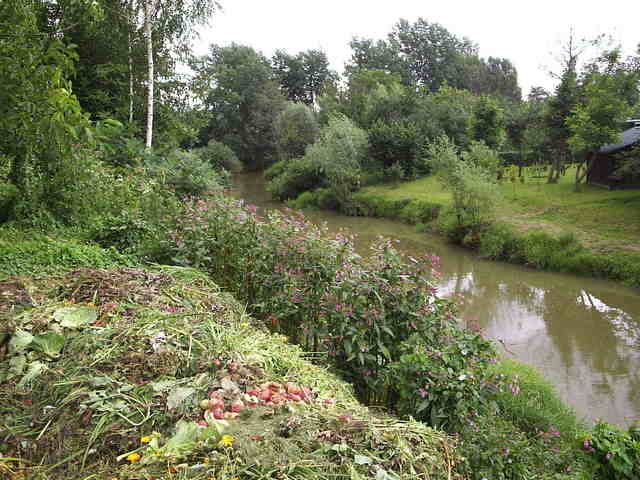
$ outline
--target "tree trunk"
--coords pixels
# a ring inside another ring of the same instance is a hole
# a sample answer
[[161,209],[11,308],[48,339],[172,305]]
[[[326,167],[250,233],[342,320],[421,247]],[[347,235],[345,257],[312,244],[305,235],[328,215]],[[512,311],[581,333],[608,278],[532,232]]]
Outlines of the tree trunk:
[[586,155],[584,160],[579,164],[576,170],[575,181],[575,191],[580,193],[580,184],[585,178],[588,174],[592,167],[594,162],[593,161],[596,155],[595,152],[591,152]]
[[148,74],[147,114],[146,131],[146,141],[145,143],[148,150],[152,147],[153,131],[154,103],[154,64],[153,55],[152,32],[152,18],[154,7],[154,0],[145,0],[145,7],[144,24],[147,52]]
[[132,44],[132,39],[131,30],[133,27],[133,16],[131,6],[129,3],[129,16],[128,37],[127,39],[128,43],[128,52],[129,86],[129,123],[131,124],[133,121],[134,93],[133,71]]

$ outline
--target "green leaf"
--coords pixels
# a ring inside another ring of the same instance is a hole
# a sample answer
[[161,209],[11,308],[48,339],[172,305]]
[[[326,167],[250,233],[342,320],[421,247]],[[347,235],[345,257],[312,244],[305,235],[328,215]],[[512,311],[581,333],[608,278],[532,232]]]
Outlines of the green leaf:
[[200,427],[194,422],[189,422],[181,420],[176,423],[176,432],[172,437],[168,439],[165,445],[165,453],[171,456],[180,457],[186,456],[195,448],[198,438]]
[[64,344],[64,337],[53,331],[50,331],[33,338],[33,345],[34,349],[40,351],[51,358],[55,358],[59,356]]
[[93,307],[81,306],[72,306],[70,307],[63,307],[55,311],[53,315],[54,320],[60,323],[61,326],[67,328],[79,328],[92,323],[96,321],[98,316],[97,310]]
[[21,330],[17,330],[13,336],[9,344],[9,351],[14,353],[18,353],[23,351],[27,346],[31,344],[34,338],[32,334],[28,332]]
[[385,470],[381,468],[379,468],[376,473],[375,478],[375,480],[397,480],[398,478],[397,476],[389,473]]
[[28,384],[29,384],[44,372],[48,368],[44,363],[36,361],[29,364],[28,370],[24,377],[20,381],[17,386],[20,388],[24,388]]
[[9,368],[7,377],[4,379],[7,380],[22,375],[26,365],[26,355],[17,355],[12,357],[9,361]]
[[171,391],[167,399],[167,407],[169,410],[173,410],[179,406],[189,397],[195,393],[195,389],[188,387],[181,388],[177,388]]
[[332,445],[331,449],[332,451],[341,452],[347,451],[349,449],[348,445],[342,443],[340,444],[336,444]]
[[369,457],[357,454],[355,454],[354,457],[354,463],[358,465],[365,465],[372,464],[373,460]]

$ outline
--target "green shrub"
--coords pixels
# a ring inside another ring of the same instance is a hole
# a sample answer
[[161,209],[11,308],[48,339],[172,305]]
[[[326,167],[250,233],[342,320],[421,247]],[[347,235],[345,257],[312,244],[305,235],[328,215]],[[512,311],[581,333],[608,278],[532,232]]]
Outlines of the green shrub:
[[389,167],[384,170],[383,177],[384,181],[387,182],[397,184],[404,179],[409,177],[399,162],[395,162]]
[[286,170],[288,162],[287,160],[281,160],[276,162],[264,171],[264,176],[266,180],[271,181],[276,177],[280,175]]
[[302,103],[297,103],[289,102],[282,112],[279,115],[275,122],[276,142],[279,157],[284,160],[303,156],[307,147],[315,142],[319,135],[320,129],[315,113],[310,107]]
[[91,239],[104,248],[108,248],[112,247],[122,252],[140,252],[144,241],[158,233],[156,225],[146,219],[140,212],[124,210],[121,215],[104,217],[93,229],[91,235]]
[[475,333],[445,323],[439,324],[433,322],[429,328],[429,335],[437,335],[443,342],[436,347],[429,342],[425,346],[425,339],[418,335],[400,345],[400,358],[389,366],[390,383],[394,384],[398,393],[397,408],[399,412],[424,421],[433,426],[444,427],[449,431],[460,427],[466,417],[472,413],[484,409],[488,399],[484,387],[488,381],[487,368],[496,353],[490,343]]
[[112,167],[123,168],[139,167],[149,155],[144,142],[133,135],[136,133],[126,127],[122,123],[112,119],[107,119],[96,123],[94,135],[96,143],[96,149],[97,155],[101,162]]
[[13,205],[17,199],[18,195],[18,189],[13,184],[0,182],[0,224],[6,221],[10,218]]
[[355,126],[347,117],[339,116],[330,119],[329,124],[322,129],[319,140],[308,148],[304,157],[292,159],[268,172],[268,176],[273,178],[266,189],[280,199],[286,199],[295,198],[303,192],[322,187],[329,188],[343,210],[349,211],[352,207],[351,202],[352,193],[359,188],[360,184],[361,165],[364,160],[368,144],[367,135],[365,131]]
[[442,206],[439,204],[422,200],[412,200],[405,206],[401,210],[398,216],[404,221],[411,224],[424,223],[429,223],[438,217]]
[[221,189],[221,183],[220,176],[210,164],[195,154],[179,150],[175,150],[155,160],[149,161],[146,166],[149,174],[163,184],[173,189],[179,197],[201,196]]
[[369,137],[369,156],[374,162],[376,168],[379,164],[386,170],[396,164],[400,166],[403,173],[403,177],[410,178],[417,174],[428,174],[419,158],[422,148],[422,144],[418,130],[414,123],[407,121],[394,121],[387,123],[379,119],[368,131]]
[[581,437],[582,447],[593,459],[597,466],[598,478],[603,478],[615,480],[634,480],[640,478],[640,424],[633,425],[626,431],[603,422],[598,422],[594,427],[593,431],[586,433]]
[[480,233],[479,253],[481,257],[494,260],[508,260],[515,261],[519,254],[519,240],[512,228],[505,224],[499,223],[495,223],[488,226],[486,230]]
[[[448,301],[436,298],[428,278],[436,260],[428,257],[416,264],[406,264],[401,254],[393,249],[390,241],[381,239],[372,246],[372,254],[366,258],[357,255],[351,240],[342,234],[330,239],[323,229],[309,224],[296,214],[286,215],[275,212],[265,220],[255,218],[250,207],[240,207],[231,199],[215,196],[210,199],[186,203],[184,213],[174,218],[175,225],[163,235],[164,256],[179,264],[197,266],[216,278],[245,302],[276,331],[289,335],[292,341],[311,351],[325,351],[335,367],[351,380],[364,400],[394,407],[402,398],[408,406],[415,392],[400,392],[398,375],[389,372],[389,365],[400,360],[410,347],[403,343],[410,338],[431,352],[455,356],[447,366],[458,376],[474,371],[480,379],[482,366],[471,347],[467,356],[454,354],[455,342],[459,331],[453,305]],[[437,420],[441,424],[450,424],[455,413],[450,411],[450,418]],[[489,344],[477,339],[485,347],[484,354],[489,355]],[[413,381],[414,371],[408,372],[406,382]],[[473,334],[466,332],[464,338],[471,342]]]
[[[279,174],[275,175],[267,186],[267,190],[278,199],[283,200],[295,198],[305,191],[310,191],[322,185],[323,179],[319,171],[318,166],[311,158],[306,157],[302,157],[276,163],[272,168],[275,168],[275,173],[280,172]],[[267,174],[274,175],[274,171],[270,169]]]
[[398,217],[402,211],[412,200],[404,199],[399,200],[386,198],[360,191],[353,195],[353,201],[358,213],[365,216],[382,217]]
[[334,210],[338,208],[339,204],[332,191],[326,188],[322,188],[312,191],[304,192],[295,199],[287,202],[289,207],[297,209],[315,209]]
[[193,150],[199,157],[213,167],[218,172],[225,170],[231,172],[237,172],[241,171],[243,166],[242,164],[232,149],[223,143],[215,140],[210,140],[206,146],[198,149]]
[[439,180],[445,188],[451,192],[453,201],[452,206],[456,218],[461,229],[478,231],[493,218],[493,211],[498,196],[497,183],[497,172],[499,161],[497,153],[482,143],[473,142],[468,151],[458,154],[455,147],[447,137],[440,137],[430,144],[427,149],[428,157],[433,165]]
[[59,238],[49,236],[34,230],[10,230],[6,229],[0,229],[0,280],[10,276],[41,275],[51,273],[58,273],[80,267],[88,267],[103,268],[121,265],[133,265],[134,261],[130,256],[124,255],[113,249],[103,249],[94,244],[81,242],[75,239]]

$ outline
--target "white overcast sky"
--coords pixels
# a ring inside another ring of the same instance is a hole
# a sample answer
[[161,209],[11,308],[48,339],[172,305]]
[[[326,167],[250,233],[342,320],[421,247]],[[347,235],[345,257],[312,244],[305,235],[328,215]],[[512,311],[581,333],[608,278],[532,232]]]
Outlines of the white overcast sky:
[[311,48],[320,48],[327,53],[333,69],[341,73],[351,53],[348,43],[353,36],[378,39],[385,38],[400,17],[414,22],[420,16],[431,22],[437,22],[459,37],[465,36],[479,44],[481,57],[496,56],[509,58],[518,69],[519,81],[525,97],[531,86],[540,85],[548,89],[554,88],[555,82],[548,74],[549,69],[559,70],[553,56],[559,53],[561,42],[568,38],[570,28],[574,28],[577,37],[592,37],[602,32],[613,36],[627,54],[633,53],[640,40],[640,0],[536,0],[527,2],[516,0],[440,0],[436,1],[398,0],[324,0],[320,1],[288,0],[220,0],[224,10],[215,15],[208,27],[202,28],[195,49],[197,54],[205,54],[210,43],[225,45],[235,42],[252,46],[269,57],[279,47],[292,54]]

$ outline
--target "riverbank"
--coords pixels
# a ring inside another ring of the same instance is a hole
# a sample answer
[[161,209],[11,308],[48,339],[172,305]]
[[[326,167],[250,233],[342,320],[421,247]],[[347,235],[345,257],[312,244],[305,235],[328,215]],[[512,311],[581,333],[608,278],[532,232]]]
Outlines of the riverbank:
[[[451,303],[420,287],[422,272],[403,263],[385,241],[369,260],[355,255],[347,237],[332,237],[295,216],[276,216],[266,221],[227,198],[192,203],[167,234],[167,251],[180,264],[200,264],[200,271],[175,267],[121,268],[112,256],[113,269],[64,270],[106,252],[83,241],[78,260],[73,253],[61,260],[57,277],[39,277],[37,259],[24,268],[21,278],[5,280],[2,299],[9,319],[3,340],[9,343],[2,362],[4,407],[11,416],[1,467],[54,477],[57,469],[64,478],[85,478],[88,474],[120,475],[124,478],[146,478],[163,473],[168,478],[263,478],[279,471],[282,479],[322,479],[328,470],[352,478],[504,478],[599,478],[595,471],[611,465],[603,448],[585,451],[583,441],[596,442],[601,436],[582,427],[545,381],[524,373],[521,366],[507,368],[495,361],[490,346],[476,333],[458,328]],[[240,366],[269,388],[271,397],[291,383],[312,388],[317,405],[283,413],[251,416],[256,423],[218,424],[202,414],[197,401],[218,391],[233,408],[234,399],[225,397],[225,377],[242,387],[230,393],[252,395]],[[376,407],[443,427],[434,429],[381,414],[361,413],[363,407],[353,403],[353,391]],[[288,346],[281,335],[266,332],[265,326],[304,346],[327,371],[303,361],[301,350]],[[211,282],[212,277],[235,295],[259,320],[252,320],[241,306]],[[614,429],[615,441],[626,442],[629,435]],[[63,431],[67,440],[62,446],[55,440]],[[336,409],[322,414],[334,398]],[[344,383],[330,372],[339,371]],[[46,370],[63,373],[44,376]],[[39,466],[28,466],[37,457]]]
[[416,225],[421,229],[447,235],[454,242],[479,252],[485,258],[526,265],[538,269],[563,272],[621,281],[631,286],[640,288],[640,191],[610,191],[588,185],[582,186],[582,192],[574,192],[569,171],[556,186],[542,183],[500,183],[502,197],[497,208],[495,223],[484,230],[470,235],[464,230],[447,229],[439,219],[440,215],[451,203],[450,194],[443,189],[434,176],[392,185],[379,185],[365,187],[354,195],[354,208],[359,215],[393,218]]

